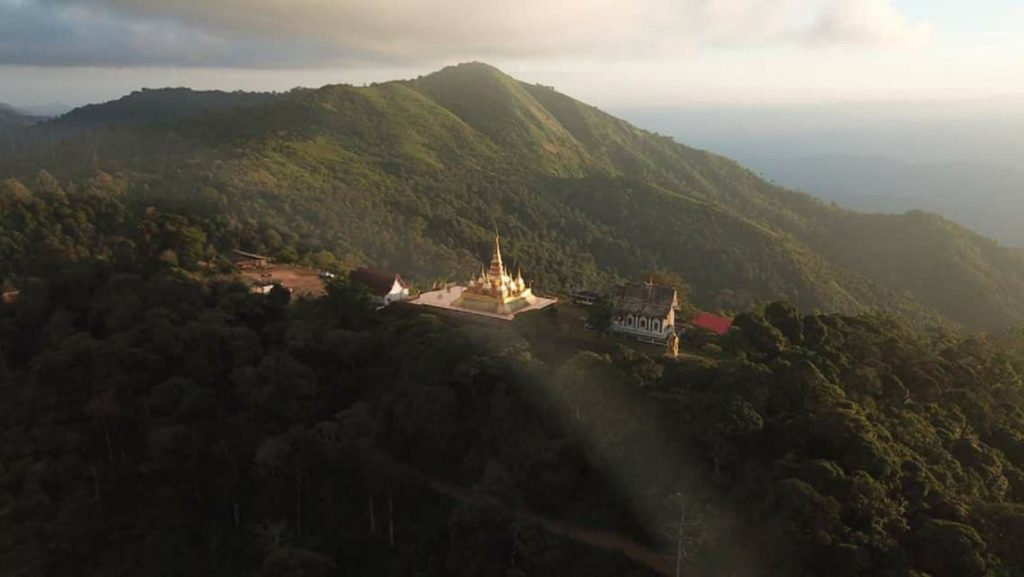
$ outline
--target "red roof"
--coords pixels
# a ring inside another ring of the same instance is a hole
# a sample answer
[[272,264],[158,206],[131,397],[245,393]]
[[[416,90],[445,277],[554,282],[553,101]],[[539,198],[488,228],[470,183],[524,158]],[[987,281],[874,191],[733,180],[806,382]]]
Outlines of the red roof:
[[351,281],[366,286],[372,294],[379,296],[384,296],[390,292],[396,280],[402,288],[409,288],[404,281],[397,273],[381,271],[367,268],[362,268],[351,271],[349,277]]
[[721,335],[726,334],[732,326],[732,319],[705,312],[701,312],[690,321],[692,325],[706,329]]

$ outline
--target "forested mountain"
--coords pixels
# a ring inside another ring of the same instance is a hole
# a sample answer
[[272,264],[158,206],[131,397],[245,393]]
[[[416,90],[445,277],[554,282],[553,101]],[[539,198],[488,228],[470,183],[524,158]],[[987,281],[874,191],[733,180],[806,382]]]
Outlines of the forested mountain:
[[[1024,574],[1024,336],[1019,329],[966,335],[947,325],[995,329],[1024,319],[1024,256],[926,212],[887,216],[851,213],[769,184],[726,159],[647,133],[543,86],[525,85],[485,65],[472,63],[408,81],[259,95],[150,90],[15,131],[0,158],[0,438],[0,573],[14,577],[115,577],[140,575],[477,577],[762,576],[1010,577]],[[343,269],[365,261],[419,280],[469,275],[488,254],[495,226],[505,238],[506,258],[547,289],[603,283],[649,271],[681,274],[699,305],[743,310],[726,336],[686,332],[679,358],[585,330],[578,310],[557,306],[499,325],[424,314],[415,305],[375,311],[363,290],[335,278],[320,299],[294,299],[282,287],[257,295],[221,266],[220,251],[236,246],[319,267]]]
[[73,110],[55,120],[54,124],[61,126],[95,126],[105,124],[130,124],[147,125],[171,122],[203,113],[227,109],[238,106],[255,106],[275,100],[280,95],[269,93],[230,92],[217,91],[196,91],[184,88],[170,88],[157,90],[142,89],[111,103],[87,105]]
[[[704,307],[738,310],[777,298],[789,299],[803,309],[854,312],[876,309],[896,313],[920,325],[955,323],[975,329],[1000,328],[1024,321],[1024,259],[986,239],[930,215],[870,216],[847,212],[770,184],[731,161],[639,129],[546,87],[521,83],[484,64],[464,64],[416,79],[358,87],[336,85],[281,94],[196,93],[180,89],[138,92],[114,102],[76,110],[55,121],[19,131],[17,148],[0,157],[0,174],[12,177],[4,186],[4,245],[10,248],[2,274],[24,274],[42,260],[36,249],[105,254],[112,234],[138,248],[132,227],[148,210],[181,218],[204,238],[203,254],[237,245],[288,259],[342,267],[360,262],[396,269],[421,283],[440,277],[461,278],[476,268],[496,227],[507,240],[509,254],[542,289],[557,290],[579,283],[595,286],[657,268],[679,273],[692,285],[694,300]],[[77,220],[97,203],[117,204],[116,234],[99,228],[77,231],[82,238],[67,237],[74,226],[58,218]],[[42,206],[32,200],[51,193],[63,207]]]
[[42,119],[19,111],[13,107],[6,104],[0,103],[0,132],[6,131],[14,128],[31,124],[41,121]]
[[5,577],[114,577],[139,575],[491,577],[495,575],[605,577],[668,575],[695,577],[819,576],[994,577],[1021,575],[1024,531],[1024,337],[1019,332],[979,338],[917,333],[881,317],[801,314],[782,302],[738,317],[728,337],[688,335],[680,360],[664,360],[603,340],[567,356],[550,355],[562,327],[557,309],[506,325],[454,325],[431,315],[374,313],[365,295],[337,280],[320,299],[290,303],[286,290],[258,296],[239,283],[202,281],[173,266],[150,270],[145,255],[113,262],[85,260],[25,285],[16,304],[0,303],[0,559]]

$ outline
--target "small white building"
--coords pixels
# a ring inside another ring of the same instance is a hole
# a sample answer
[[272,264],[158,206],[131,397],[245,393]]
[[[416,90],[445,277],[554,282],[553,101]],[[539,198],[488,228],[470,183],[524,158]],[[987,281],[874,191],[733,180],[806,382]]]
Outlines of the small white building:
[[360,268],[350,272],[349,277],[350,282],[366,287],[377,306],[386,306],[394,302],[408,300],[409,296],[409,287],[399,274],[366,268]]
[[642,283],[631,283],[613,288],[611,300],[613,306],[611,332],[631,335],[643,340],[665,343],[675,331],[675,310],[678,306],[677,292],[673,287]]

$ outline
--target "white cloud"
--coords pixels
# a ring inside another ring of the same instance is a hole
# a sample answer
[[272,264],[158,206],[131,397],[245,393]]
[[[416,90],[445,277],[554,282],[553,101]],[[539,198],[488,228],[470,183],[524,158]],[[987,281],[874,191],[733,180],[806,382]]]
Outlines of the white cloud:
[[808,31],[807,40],[814,43],[867,44],[883,45],[902,44],[915,44],[927,39],[933,33],[929,24],[911,22],[887,0],[837,0],[828,4]]
[[832,44],[894,44],[920,35],[924,25],[910,22],[887,0],[519,0],[512,2],[469,0],[266,0],[259,3],[241,0],[0,0],[0,63],[74,65],[154,65],[279,67],[314,66],[372,62],[437,62],[464,59],[516,58],[537,59],[570,55],[606,58],[679,58],[707,46],[759,46],[791,43]]

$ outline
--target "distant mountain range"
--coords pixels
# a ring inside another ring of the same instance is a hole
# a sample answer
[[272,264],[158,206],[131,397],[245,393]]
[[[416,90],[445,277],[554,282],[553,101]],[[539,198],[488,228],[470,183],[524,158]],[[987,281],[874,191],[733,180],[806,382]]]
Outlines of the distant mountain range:
[[754,157],[746,161],[750,167],[779,184],[807,192],[844,207],[857,210],[896,213],[919,209],[935,212],[1011,246],[1024,247],[1024,168],[1016,169],[1004,166],[965,162],[955,163],[908,163],[881,157],[841,156],[815,157]]
[[[581,285],[598,287],[657,268],[680,274],[690,283],[695,303],[709,309],[737,310],[782,297],[807,310],[886,311],[922,325],[953,323],[976,329],[993,329],[1024,323],[1024,257],[935,214],[878,215],[851,212],[767,182],[731,160],[643,130],[547,87],[519,82],[485,63],[452,66],[425,77],[361,87],[334,85],[282,94],[199,92],[180,89],[142,91],[110,103],[83,107],[55,120],[17,129],[18,145],[0,153],[0,178],[12,177],[0,191],[0,202],[17,203],[32,214],[7,222],[9,253],[0,274],[22,274],[35,264],[33,246],[68,246],[67,254],[107,254],[112,237],[102,222],[74,237],[58,224],[26,232],[23,224],[56,217],[28,201],[34,189],[68,204],[62,210],[88,221],[99,196],[117,204],[117,214],[149,214],[150,207],[179,216],[201,230],[209,251],[238,246],[302,262],[369,263],[421,281],[469,276],[485,258],[494,228],[501,230],[509,255],[540,288],[555,290]],[[60,195],[52,179],[36,175],[42,169],[58,178]]]
[[7,104],[0,103],[0,131],[4,130],[36,123],[44,118],[35,116],[22,112]]

